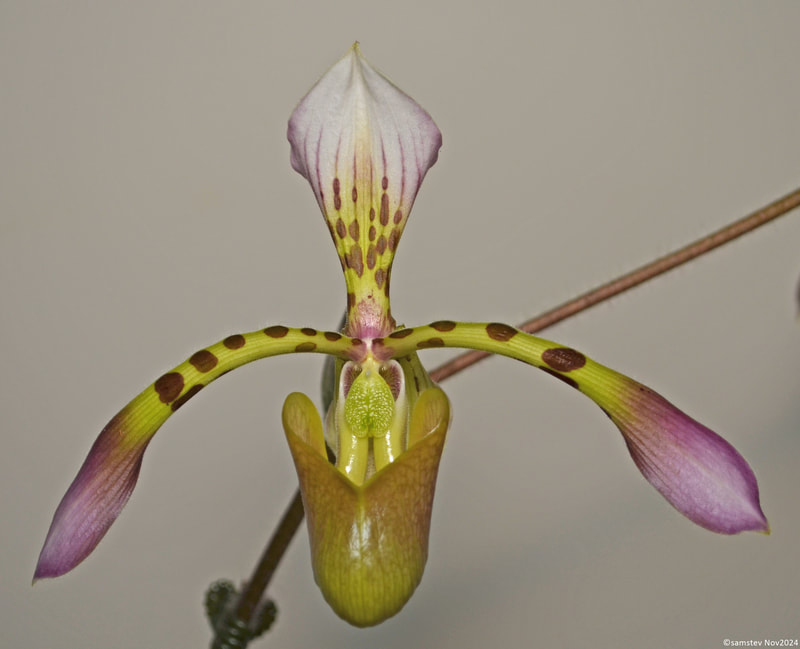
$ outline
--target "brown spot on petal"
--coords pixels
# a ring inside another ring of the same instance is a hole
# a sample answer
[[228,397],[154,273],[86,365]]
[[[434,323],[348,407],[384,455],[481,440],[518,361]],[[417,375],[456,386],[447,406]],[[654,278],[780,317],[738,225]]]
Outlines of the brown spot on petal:
[[336,232],[339,238],[344,239],[347,233],[346,227],[343,220],[339,218],[336,223]]
[[347,300],[348,310],[352,309],[355,307],[356,301],[356,297],[354,293],[350,292],[348,292],[347,296]]
[[541,370],[562,381],[573,388],[578,389],[578,383],[573,379],[548,368],[542,367]]
[[334,332],[325,332],[324,334],[325,338],[329,341],[334,342],[342,338],[342,335],[338,333]]
[[357,220],[353,220],[350,224],[349,229],[349,234],[353,240],[358,240],[360,231],[359,228],[359,224]]
[[376,215],[374,207],[372,207],[370,208],[369,217],[370,221],[374,221]]
[[389,221],[389,201],[387,193],[383,193],[381,198],[380,213],[379,218],[382,225],[386,226]]
[[403,218],[402,211],[398,209],[395,213],[393,219],[394,224],[399,224]]
[[406,328],[404,329],[400,329],[389,334],[388,338],[401,339],[407,337],[413,333],[413,328]]
[[368,250],[366,258],[367,266],[370,270],[374,269],[376,262],[377,256],[377,252],[374,244],[370,244]]
[[385,191],[388,187],[388,179],[385,175],[382,179],[382,189]]
[[308,327],[304,327],[301,329],[301,333],[308,336],[313,336],[317,335],[317,331],[315,329]]
[[229,336],[223,340],[223,345],[227,348],[233,350],[238,349],[244,346],[246,341],[243,335],[237,334]]
[[160,399],[163,403],[169,403],[176,399],[184,387],[184,380],[182,375],[177,372],[171,372],[162,376],[154,382],[154,387]]
[[340,192],[340,182],[337,176],[333,180],[333,188],[334,194],[339,194]]
[[542,355],[542,360],[553,369],[560,372],[567,372],[581,368],[586,364],[586,357],[579,351],[569,348],[552,348],[544,351]]
[[186,393],[176,400],[171,404],[171,408],[173,412],[177,411],[180,407],[184,405],[187,401],[199,392],[204,386],[203,384],[196,384],[189,389]]
[[378,268],[375,272],[375,282],[378,288],[380,288],[383,286],[386,276],[386,274],[383,268]]
[[376,246],[378,254],[382,255],[385,252],[387,244],[385,236],[382,233],[378,239]]
[[[374,225],[371,225],[369,229],[368,235],[370,241],[375,241],[377,234],[377,233],[376,229]],[[370,213],[374,215],[374,210],[373,209]]]
[[492,339],[504,342],[509,340],[517,334],[517,330],[507,325],[500,323],[489,323],[486,328],[487,333]]
[[434,337],[417,343],[417,348],[422,349],[438,347],[444,347],[444,341],[440,338],[436,338]]
[[218,363],[218,359],[214,354],[207,350],[200,350],[190,357],[189,362],[200,372],[207,372],[213,369]]
[[281,338],[287,335],[289,331],[287,327],[280,325],[275,325],[264,329],[264,333],[269,336],[273,338]]
[[447,320],[433,322],[430,326],[436,330],[441,332],[445,332],[453,330],[456,326],[455,322]]
[[352,201],[355,202],[357,201],[357,197],[358,195],[356,186],[353,186],[351,195],[352,197]]
[[297,345],[295,349],[296,352],[310,352],[315,350],[317,346],[314,342],[306,342]]

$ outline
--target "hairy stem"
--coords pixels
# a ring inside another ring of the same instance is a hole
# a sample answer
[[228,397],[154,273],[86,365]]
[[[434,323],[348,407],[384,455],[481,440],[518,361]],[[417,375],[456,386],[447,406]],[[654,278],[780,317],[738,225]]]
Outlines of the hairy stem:
[[[694,242],[566,302],[522,324],[519,328],[529,333],[536,333],[694,259],[779,217],[800,206],[800,187],[792,192],[762,208]],[[304,514],[299,489],[287,508],[259,562],[253,574],[240,594],[236,609],[236,617],[247,624],[257,607],[281,559],[299,526]],[[463,370],[491,354],[479,351],[472,351],[460,355],[440,366],[430,373],[434,381],[439,382]]]

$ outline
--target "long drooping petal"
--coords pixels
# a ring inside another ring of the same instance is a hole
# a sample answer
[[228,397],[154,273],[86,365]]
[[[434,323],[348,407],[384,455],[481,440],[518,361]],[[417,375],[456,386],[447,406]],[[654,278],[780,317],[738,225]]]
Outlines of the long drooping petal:
[[462,323],[442,321],[425,326],[398,330],[384,339],[373,341],[373,352],[378,359],[399,356],[431,347],[459,347],[477,349],[512,357],[538,367],[584,393],[601,407],[621,431],[632,457],[646,479],[679,511],[697,524],[715,532],[731,534],[747,530],[768,532],[768,524],[760,506],[757,482],[749,465],[727,441],[678,409],[662,397],[645,386],[589,359],[581,352],[523,332],[504,324]]
[[319,332],[310,328],[295,329],[282,326],[273,326],[254,332],[233,335],[194,354],[183,363],[162,376],[124,407],[104,428],[56,511],[37,564],[34,580],[62,575],[72,569],[91,553],[125,505],[136,483],[143,454],[151,438],[167,419],[202,388],[226,372],[258,359],[287,353],[308,352],[326,353],[346,359],[363,356],[364,342],[333,332]]
[[301,101],[290,118],[288,131],[292,167],[308,180],[326,220],[344,271],[348,294],[348,334],[364,338],[385,335],[393,330],[388,299],[390,275],[393,256],[415,198],[426,172],[436,161],[441,142],[441,134],[430,116],[414,101],[373,68],[362,56],[356,43],[347,54],[324,75]]

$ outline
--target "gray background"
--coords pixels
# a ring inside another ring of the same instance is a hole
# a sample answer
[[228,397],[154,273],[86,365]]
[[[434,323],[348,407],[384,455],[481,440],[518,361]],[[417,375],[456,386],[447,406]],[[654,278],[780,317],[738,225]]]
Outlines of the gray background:
[[[444,134],[444,146],[420,193],[395,264],[392,310],[407,325],[443,318],[516,322],[726,223],[793,189],[800,178],[799,3],[587,3],[580,5],[342,0],[338,2],[202,2],[72,3],[4,2],[0,5],[0,251],[2,303],[2,453],[0,457],[0,645],[32,647],[204,647],[209,639],[200,604],[206,584],[218,577],[245,578],[295,486],[294,471],[278,420],[285,394],[302,389],[316,399],[320,357],[280,358],[245,367],[205,392],[165,426],[149,449],[137,493],[92,557],[67,577],[29,587],[34,564],[54,509],[102,425],[145,385],[197,349],[229,334],[277,323],[333,328],[345,301],[336,257],[308,186],[289,166],[284,126],[292,108],[314,81],[358,39],[367,58],[431,112]],[[639,476],[616,430],[595,406],[561,384],[516,362],[496,358],[446,383],[455,414],[437,490],[428,567],[419,590],[399,616],[372,630],[355,630],[334,617],[312,581],[305,530],[297,537],[270,590],[282,611],[265,647],[718,647],[726,639],[798,638],[799,572],[800,342],[793,295],[800,266],[800,215],[796,215],[547,333],[650,385],[735,443],[756,470],[773,535],[715,536],[680,518]],[[450,354],[427,354],[430,367]]]

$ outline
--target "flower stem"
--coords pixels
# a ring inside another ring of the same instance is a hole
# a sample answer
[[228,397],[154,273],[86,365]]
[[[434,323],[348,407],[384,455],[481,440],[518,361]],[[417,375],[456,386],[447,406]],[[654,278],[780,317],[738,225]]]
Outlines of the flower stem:
[[[800,187],[785,196],[750,214],[681,248],[582,294],[521,324],[518,328],[529,333],[536,333],[673,269],[745,234],[783,215],[800,206]],[[439,382],[492,355],[482,351],[471,351],[461,354],[430,372],[433,381]]]
[[[529,333],[538,332],[694,259],[775,219],[800,206],[800,187],[792,192],[743,218],[736,221],[679,249],[564,303],[522,324],[519,328]],[[302,501],[298,489],[278,525],[253,574],[242,590],[235,608],[235,617],[243,623],[249,623],[281,559],[304,517]],[[479,351],[471,351],[460,355],[440,366],[430,373],[434,381],[439,382],[463,370],[491,354]]]
[[248,622],[256,610],[265,591],[283,555],[288,547],[303,519],[304,513],[301,496],[298,488],[291,500],[260,559],[254,572],[241,591],[235,610],[235,617],[244,622]]

